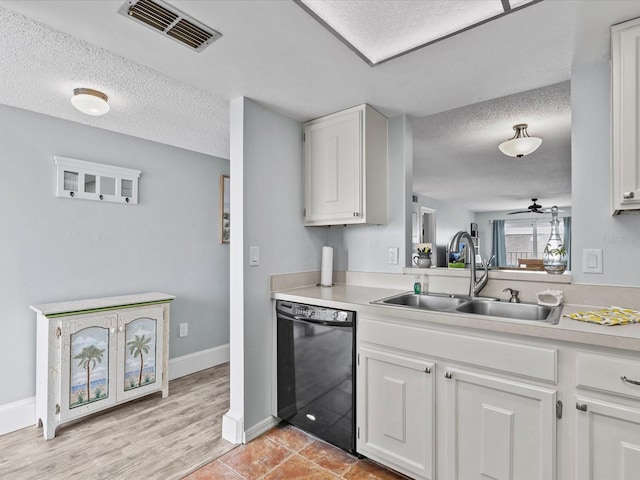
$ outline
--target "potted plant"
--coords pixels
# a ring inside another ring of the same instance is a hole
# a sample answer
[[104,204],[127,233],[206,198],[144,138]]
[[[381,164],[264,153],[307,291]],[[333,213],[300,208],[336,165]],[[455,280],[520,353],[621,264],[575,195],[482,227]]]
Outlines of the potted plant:
[[414,263],[419,267],[431,267],[431,249],[428,245],[423,247],[417,247],[417,256],[414,257]]

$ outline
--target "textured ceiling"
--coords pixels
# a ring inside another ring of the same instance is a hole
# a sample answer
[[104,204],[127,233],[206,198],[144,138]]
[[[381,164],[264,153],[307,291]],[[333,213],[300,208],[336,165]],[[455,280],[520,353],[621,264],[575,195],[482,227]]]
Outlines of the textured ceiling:
[[[228,159],[229,115],[228,102],[207,92],[171,78],[152,69],[48,27],[21,15],[0,9],[0,73],[0,103],[95,126],[102,128],[222,157]],[[97,89],[109,95],[111,111],[106,115],[97,118],[84,115],[73,108],[69,100],[75,87],[88,87]],[[222,138],[218,139],[212,132],[218,132]]]
[[[526,208],[534,197],[545,207],[571,205],[571,126],[570,81],[469,106],[414,120],[414,192],[465,207],[472,211],[521,210]],[[514,136],[513,125],[527,122],[529,135],[542,138],[543,144],[532,154],[519,158],[506,156],[498,150],[498,144]]]
[[[429,1],[401,0],[371,3],[360,0],[300,0],[300,3],[327,24],[371,63],[375,64],[451,35],[506,13],[502,0],[446,1]],[[532,0],[512,0],[509,9],[531,2]]]
[[[640,16],[640,2],[620,0],[600,1],[546,0],[393,60],[372,68],[291,0],[240,1],[168,0],[181,10],[222,33],[223,37],[199,54],[116,13],[124,1],[40,0],[0,0],[0,103],[6,104],[225,158],[229,157],[229,100],[245,95],[297,120],[304,121],[365,102],[390,115],[404,113],[419,118],[569,80],[572,65],[582,65],[609,59],[609,25]],[[111,111],[101,118],[87,117],[73,110],[68,99],[77,85],[101,89],[110,96]],[[477,138],[488,145],[476,150],[493,150],[499,140],[510,137],[512,122],[492,127],[493,137]],[[465,166],[486,189],[481,195],[490,196],[495,187],[482,177],[483,171],[473,164]],[[422,129],[416,128],[416,151],[420,149]],[[373,10],[390,2],[367,2]],[[541,132],[544,142],[541,150],[551,145]],[[531,133],[539,133],[531,119]],[[420,176],[415,178],[417,187],[422,185]],[[440,0],[428,0],[430,6]]]

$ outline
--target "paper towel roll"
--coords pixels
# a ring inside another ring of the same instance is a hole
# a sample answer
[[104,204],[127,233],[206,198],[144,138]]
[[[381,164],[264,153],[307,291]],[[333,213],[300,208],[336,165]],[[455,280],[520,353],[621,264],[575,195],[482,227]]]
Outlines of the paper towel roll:
[[321,286],[332,286],[333,257],[333,247],[324,246],[322,250],[321,280]]

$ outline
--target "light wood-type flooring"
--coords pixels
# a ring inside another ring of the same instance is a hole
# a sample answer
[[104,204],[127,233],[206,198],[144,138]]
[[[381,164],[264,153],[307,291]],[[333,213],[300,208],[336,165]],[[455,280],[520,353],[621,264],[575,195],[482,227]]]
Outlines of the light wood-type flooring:
[[75,423],[58,427],[55,439],[44,441],[42,429],[33,426],[0,437],[0,479],[13,480],[45,479],[49,480],[140,479],[166,480],[179,479],[226,453],[236,446],[221,438],[222,415],[229,409],[229,364],[224,364],[170,382],[169,395],[165,400],[157,393],[92,416]]

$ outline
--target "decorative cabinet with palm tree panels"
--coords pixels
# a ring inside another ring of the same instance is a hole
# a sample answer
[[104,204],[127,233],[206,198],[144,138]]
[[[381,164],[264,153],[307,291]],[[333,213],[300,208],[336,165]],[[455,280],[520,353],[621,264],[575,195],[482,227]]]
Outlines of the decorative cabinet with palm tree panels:
[[36,417],[38,424],[42,423],[44,438],[54,438],[57,426],[126,401],[161,390],[163,398],[168,395],[168,342],[169,306],[174,296],[158,293],[143,294],[31,306],[37,313],[37,344]]

